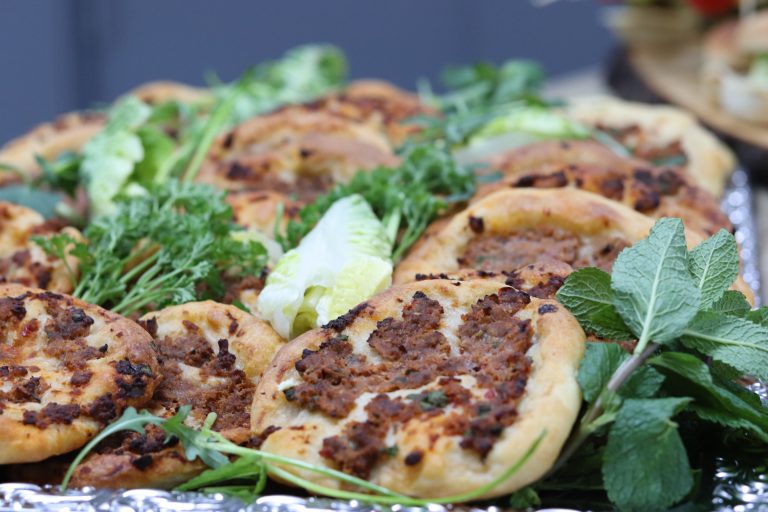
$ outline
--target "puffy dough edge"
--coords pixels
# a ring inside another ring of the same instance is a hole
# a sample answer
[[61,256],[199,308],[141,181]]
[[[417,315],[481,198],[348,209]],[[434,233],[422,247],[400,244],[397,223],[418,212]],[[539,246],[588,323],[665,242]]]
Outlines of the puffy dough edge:
[[[369,480],[401,493],[426,498],[449,496],[473,490],[492,481],[522,457],[541,433],[547,431],[539,447],[516,473],[486,494],[486,498],[506,494],[538,479],[550,469],[572,429],[581,405],[581,397],[576,375],[585,346],[585,336],[577,321],[560,305],[555,313],[537,314],[539,306],[557,302],[532,298],[530,304],[519,313],[528,312],[536,324],[536,342],[529,354],[534,362],[534,370],[528,381],[527,395],[520,404],[520,419],[506,429],[484,461],[461,448],[457,437],[442,436],[424,456],[420,464],[413,467],[405,466],[401,458],[380,461]],[[306,425],[302,430],[283,428],[269,435],[261,450],[301,459],[313,464],[328,466],[317,450],[325,435],[333,435],[341,422],[305,411],[288,402],[279,390],[279,385],[287,375],[295,372],[293,365],[305,349],[316,349],[326,336],[322,329],[315,329],[293,340],[278,353],[257,390],[252,409],[252,430],[259,432],[271,425]],[[475,279],[464,281],[458,288],[446,280],[433,280],[393,287],[367,301],[372,314],[359,316],[345,332],[368,333],[375,329],[377,320],[399,314],[403,303],[419,290],[444,304],[468,308],[483,296],[496,292],[505,286],[494,280]],[[429,434],[440,422],[415,422],[414,432],[397,440],[403,454],[409,451],[409,438],[414,449],[429,442]],[[338,481],[307,471],[283,467],[309,480],[334,488],[342,488]]]
[[734,154],[710,132],[701,126],[692,115],[673,107],[629,102],[606,96],[588,96],[572,99],[562,111],[565,115],[578,121],[590,124],[602,123],[606,125],[619,127],[633,125],[638,125],[663,144],[679,140],[688,160],[686,170],[697,183],[717,197],[722,196],[726,181],[735,168],[736,162]]
[[[441,229],[423,236],[396,268],[393,281],[397,283],[411,282],[416,274],[438,274],[442,272],[452,273],[460,269],[456,259],[475,235],[470,228],[469,217],[482,217],[486,231],[506,231],[519,228],[531,228],[543,225],[560,227],[578,234],[589,235],[604,233],[615,233],[634,243],[646,238],[654,224],[654,220],[621,204],[593,193],[575,189],[503,189],[488,195],[456,215]],[[732,288],[742,292],[753,305],[755,295],[740,275]],[[704,235],[686,228],[686,239],[689,250],[705,240]]]
[[[71,424],[53,424],[44,429],[39,429],[34,426],[22,425],[4,415],[0,415],[0,432],[23,431],[24,435],[9,439],[6,437],[0,445],[0,464],[6,464],[22,462],[37,462],[52,456],[63,454],[81,447],[105,427],[93,419],[76,418]],[[136,350],[143,356],[150,351],[156,359],[152,370],[158,375],[158,367],[151,337],[146,331],[133,321],[98,306],[86,303],[74,297],[66,296],[70,298],[75,306],[80,307],[90,316],[97,315],[101,316],[104,322],[101,335],[120,340],[143,338],[144,344],[127,344],[122,348],[129,360],[141,359],[141,357],[131,357]],[[47,291],[15,284],[0,284],[0,297],[16,297],[30,292],[43,294]],[[159,380],[154,378],[149,384],[147,391],[142,397],[127,400],[127,406],[140,407],[149,400]],[[98,374],[94,378],[101,378]]]

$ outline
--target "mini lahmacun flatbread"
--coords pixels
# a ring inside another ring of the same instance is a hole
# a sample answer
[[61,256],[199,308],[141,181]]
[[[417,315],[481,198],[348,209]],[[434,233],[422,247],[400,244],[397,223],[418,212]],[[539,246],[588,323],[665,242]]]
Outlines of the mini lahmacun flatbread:
[[674,107],[628,102],[609,97],[586,97],[572,99],[562,111],[567,117],[603,130],[629,148],[633,155],[653,163],[661,161],[679,160],[679,164],[697,184],[717,197],[721,196],[728,178],[735,168],[735,158],[729,149],[712,134],[701,126],[692,115]]
[[31,238],[36,235],[46,237],[61,232],[69,235],[77,241],[81,238],[79,231],[70,227],[61,228],[52,223],[47,222],[37,211],[7,202],[0,201],[0,282],[9,282],[64,293],[71,293],[78,266],[78,259],[69,255],[66,262],[49,255],[36,243]]
[[[464,268],[493,272],[503,272],[517,269],[543,258],[555,259],[567,263],[575,269],[591,266],[610,271],[614,261],[622,250],[647,237],[655,221],[623,205],[592,193],[570,188],[560,189],[503,189],[486,196],[455,216],[438,230],[425,234],[395,269],[394,282],[399,283],[412,281],[417,274],[452,273]],[[686,230],[686,239],[690,249],[704,241],[704,236],[692,230]],[[753,295],[748,285],[739,277],[733,286],[752,300]]]
[[[106,115],[100,112],[74,112],[62,115],[52,122],[39,125],[29,132],[9,142],[0,149],[0,163],[13,167],[27,173],[31,177],[37,177],[43,172],[36,160],[37,155],[48,161],[54,160],[62,154],[69,151],[77,152],[94,136],[103,129],[106,122]],[[0,186],[19,181],[19,177],[15,173],[0,169]]]
[[[720,208],[718,201],[707,191],[692,184],[684,171],[678,168],[641,167],[628,165],[572,164],[564,161],[526,170],[517,170],[518,165],[512,164],[513,172],[506,173],[502,166],[498,169],[506,175],[504,179],[481,187],[474,198],[480,198],[502,188],[576,188],[592,192],[621,203],[641,213],[655,218],[668,217],[678,217],[682,219],[686,227],[711,235],[720,229],[733,230],[733,226]],[[510,162],[515,160],[510,154]]]
[[[235,442],[246,442],[250,436],[250,408],[257,383],[283,341],[268,324],[232,306],[206,301],[170,307],[144,316],[141,322],[153,336],[160,357],[160,368],[164,378],[145,408],[154,414],[163,417],[171,417],[183,405],[192,405],[188,423],[199,428],[210,411],[218,414],[214,429]],[[152,487],[169,488],[188,480],[207,468],[200,460],[188,461],[180,444],[165,445],[165,433],[158,428],[148,428],[146,436],[128,432],[112,442],[107,440],[97,453],[87,457],[74,473],[72,485],[120,488]]]
[[279,215],[281,224],[277,227],[283,228],[289,220],[297,218],[301,206],[298,202],[287,195],[271,191],[256,191],[244,190],[231,192],[226,196],[227,203],[232,207],[234,223],[249,229],[254,229],[271,236],[273,235]]
[[150,399],[160,379],[158,363],[151,336],[135,322],[68,296],[12,284],[2,284],[0,288],[0,323],[3,333],[0,343],[0,431],[3,435],[0,445],[0,464],[35,462],[80,448],[107,424],[116,418],[129,406],[140,407]]
[[[576,320],[557,302],[537,299],[494,280],[479,279],[460,281],[437,279],[390,288],[341,317],[290,342],[278,354],[259,386],[252,413],[254,431],[266,437],[262,450],[342,470],[404,494],[428,498],[443,497],[469,491],[494,480],[523,456],[541,434],[545,437],[539,447],[516,474],[488,493],[487,497],[505,494],[536,480],[550,468],[570,432],[582,402],[575,377],[586,339]],[[314,473],[285,467],[307,479],[331,487],[340,487],[339,481]]]
[[367,124],[385,133],[394,146],[398,146],[421,129],[417,124],[404,122],[407,120],[422,115],[436,115],[436,111],[423,104],[416,95],[401,89],[387,82],[378,80],[360,80],[351,83],[340,92],[327,95],[312,102],[287,109],[303,109],[326,112],[344,118]]
[[301,110],[286,110],[254,118],[239,125],[217,138],[200,170],[199,180],[224,189],[272,191],[293,195],[301,201],[309,201],[335,184],[349,181],[358,171],[372,169],[379,166],[392,166],[398,163],[385,136],[369,126],[323,112],[308,112]]

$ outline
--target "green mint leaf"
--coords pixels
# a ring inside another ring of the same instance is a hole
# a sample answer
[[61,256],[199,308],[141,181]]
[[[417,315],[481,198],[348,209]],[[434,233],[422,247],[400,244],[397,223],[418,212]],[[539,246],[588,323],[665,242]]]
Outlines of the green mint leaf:
[[[589,403],[594,403],[608,383],[611,377],[622,363],[627,360],[630,356],[625,350],[615,343],[587,342],[585,354],[580,365],[577,377],[584,399]],[[618,390],[619,396],[623,398],[650,398],[656,394],[663,382],[663,376],[650,367],[644,366],[636,370],[632,375]],[[607,404],[617,407],[618,403]]]
[[642,511],[663,510],[685,497],[693,486],[693,479],[686,451],[672,417],[688,404],[689,398],[664,398],[660,399],[631,399],[624,402],[609,433],[605,451],[602,472],[609,499],[620,509],[630,511]]
[[697,246],[690,252],[689,269],[695,280],[697,286],[701,291],[701,308],[706,309],[718,300],[737,278],[739,270],[739,258],[737,246],[733,235],[722,228],[714,235]]
[[763,306],[753,311],[749,311],[746,315],[746,319],[754,323],[758,324],[762,326],[768,327],[768,306]]
[[611,285],[615,293],[614,304],[618,312],[632,331],[639,339],[638,350],[642,350],[648,341],[652,340],[658,343],[668,343],[677,338],[699,309],[700,293],[688,270],[688,258],[683,225],[680,219],[664,218],[657,221],[648,238],[621,252],[613,267]]
[[537,507],[541,505],[541,499],[536,491],[530,487],[526,487],[513,493],[509,498],[509,506],[514,509],[526,510],[533,507]]
[[557,298],[577,319],[584,330],[604,339],[626,341],[635,337],[618,314],[614,306],[614,294],[611,288],[611,275],[597,268],[584,268],[571,274],[557,293]]
[[673,395],[684,395],[692,397],[695,401],[688,407],[701,418],[730,428],[747,430],[765,442],[768,442],[768,414],[757,396],[739,385],[738,392],[732,391],[727,384],[722,382],[711,373],[709,366],[694,355],[677,352],[666,352],[652,358],[649,363],[666,375],[665,390]]
[[[711,305],[710,310],[730,316],[743,317],[750,317],[751,306],[744,295],[741,292],[733,290],[726,290],[718,300]],[[759,321],[755,323],[760,323]]]
[[582,391],[583,399],[591,404],[597,399],[615,371],[621,363],[626,353],[620,346],[610,343],[587,342],[585,353],[580,364],[577,379]]
[[681,341],[686,347],[694,349],[734,368],[744,373],[764,380],[768,378],[768,328],[754,323],[744,319],[710,311],[706,311],[698,313],[691,323],[682,333]]

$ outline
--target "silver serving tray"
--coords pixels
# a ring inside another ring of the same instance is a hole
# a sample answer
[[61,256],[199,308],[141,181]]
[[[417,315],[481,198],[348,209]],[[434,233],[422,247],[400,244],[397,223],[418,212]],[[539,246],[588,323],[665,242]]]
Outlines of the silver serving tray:
[[[22,483],[0,483],[0,512],[20,511],[137,512],[183,511],[264,512],[371,512],[375,511],[410,512],[444,512],[448,510],[460,510],[464,512],[502,512],[497,506],[484,509],[435,505],[420,508],[396,506],[384,507],[344,501],[283,495],[267,495],[250,504],[218,494],[180,493],[149,489],[117,490],[86,488],[61,493],[55,488]],[[743,169],[736,169],[722,201],[722,207],[736,229],[735,236],[740,248],[743,265],[743,278],[754,291],[756,300],[759,304],[760,277],[757,230],[748,175]],[[768,470],[750,472],[751,468],[739,466],[738,461],[717,460],[716,480],[713,507],[718,510],[740,512],[768,510]],[[760,382],[751,386],[763,399],[768,407],[768,387]],[[571,509],[549,507],[538,512],[578,512]]]

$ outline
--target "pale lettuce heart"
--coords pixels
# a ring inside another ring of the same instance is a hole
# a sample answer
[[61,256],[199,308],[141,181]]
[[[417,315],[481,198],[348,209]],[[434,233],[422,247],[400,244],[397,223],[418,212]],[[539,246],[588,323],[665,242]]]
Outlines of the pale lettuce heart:
[[390,285],[393,268],[391,258],[392,244],[383,225],[362,196],[354,195],[337,200],[295,249],[290,250],[279,260],[267,279],[266,285],[260,294],[257,305],[259,314],[271,323],[274,329],[284,338],[292,338],[311,328],[318,327],[337,317]]
[[467,145],[454,151],[454,155],[459,162],[474,162],[491,155],[544,140],[555,139],[583,139],[591,136],[591,129],[577,122],[571,120],[545,107],[526,107],[513,110],[490,121],[470,138]]

